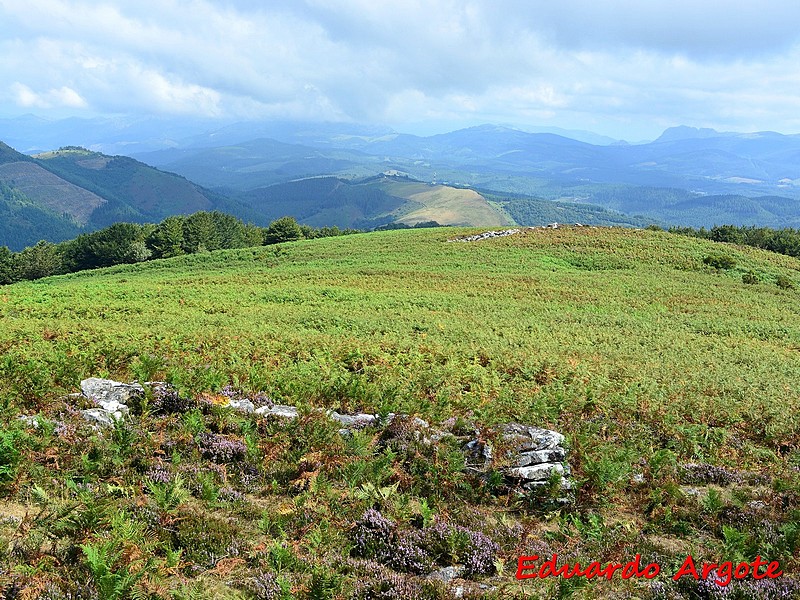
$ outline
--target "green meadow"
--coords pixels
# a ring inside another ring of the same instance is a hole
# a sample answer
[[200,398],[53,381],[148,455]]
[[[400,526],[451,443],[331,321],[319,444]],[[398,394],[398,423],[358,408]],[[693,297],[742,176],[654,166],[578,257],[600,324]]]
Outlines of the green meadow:
[[[373,507],[404,532],[426,532],[438,520],[460,524],[494,540],[493,566],[466,578],[466,597],[595,598],[717,598],[692,581],[669,579],[689,553],[699,561],[752,561],[757,555],[779,561],[786,574],[777,581],[790,590],[800,548],[800,290],[800,261],[792,257],[649,230],[579,227],[525,230],[523,234],[468,243],[447,242],[480,229],[401,230],[319,239],[180,257],[20,283],[0,288],[0,590],[35,589],[49,598],[361,598],[446,597],[454,591],[357,544],[354,526]],[[574,485],[568,504],[557,502],[558,490],[532,498],[466,472],[458,443],[432,448],[386,445],[377,429],[342,438],[317,409],[418,416],[436,426],[451,419],[486,432],[499,423],[518,422],[553,429],[566,435]],[[109,432],[92,431],[65,399],[87,377],[170,382],[188,403],[185,412],[169,412],[145,405]],[[637,554],[662,566],[661,588],[646,580],[514,579],[517,556],[555,552],[565,561],[626,562]],[[300,407],[302,418],[290,424],[230,412],[208,401],[226,387]],[[203,432],[228,436],[248,447],[242,458],[220,463],[197,449]],[[451,531],[446,552],[431,542],[420,546],[441,566],[460,563],[465,551]],[[749,581],[730,584],[737,598],[776,598]],[[16,417],[39,414],[44,425],[32,430]],[[168,483],[152,480],[156,468],[168,473]],[[730,258],[721,269],[710,266],[720,254]],[[257,483],[243,483],[246,463]],[[311,472],[306,488],[296,482]]]

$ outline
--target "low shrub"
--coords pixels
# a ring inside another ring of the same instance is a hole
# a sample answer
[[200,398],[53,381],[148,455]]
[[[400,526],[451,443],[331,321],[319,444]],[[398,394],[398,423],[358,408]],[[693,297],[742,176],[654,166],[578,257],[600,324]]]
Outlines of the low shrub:
[[704,256],[703,263],[706,265],[719,270],[727,270],[735,268],[736,264],[736,260],[728,255],[720,254],[712,254]]

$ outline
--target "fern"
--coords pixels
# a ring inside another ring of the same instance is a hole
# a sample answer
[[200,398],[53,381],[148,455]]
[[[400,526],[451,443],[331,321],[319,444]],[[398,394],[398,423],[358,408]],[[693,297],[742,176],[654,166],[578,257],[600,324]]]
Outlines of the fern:
[[180,505],[188,499],[190,492],[184,486],[182,476],[176,475],[173,481],[166,483],[160,483],[149,480],[146,484],[149,491],[152,495],[160,509],[166,513],[174,512]]

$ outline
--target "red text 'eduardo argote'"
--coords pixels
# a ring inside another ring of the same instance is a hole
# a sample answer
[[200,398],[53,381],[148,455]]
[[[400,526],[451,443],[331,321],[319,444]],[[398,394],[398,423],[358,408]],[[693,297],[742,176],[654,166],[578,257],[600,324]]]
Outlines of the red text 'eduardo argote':
[[[637,554],[634,559],[626,563],[610,563],[603,565],[598,562],[592,562],[583,567],[579,563],[558,565],[558,555],[554,553],[550,559],[538,564],[539,555],[519,556],[516,578],[521,580],[537,578],[560,577],[567,579],[574,577],[585,577],[585,579],[604,578],[610,581],[618,572],[621,579],[639,578],[652,579],[661,573],[661,567],[655,563],[641,564],[641,555]],[[678,571],[671,578],[676,581],[682,577],[689,576],[697,580],[712,578],[718,586],[726,586],[734,579],[742,579],[750,577],[756,580],[777,578],[783,574],[777,561],[767,562],[762,560],[760,556],[750,563],[744,562],[736,564],[729,561],[718,563],[702,563],[698,568],[693,557],[689,554]]]

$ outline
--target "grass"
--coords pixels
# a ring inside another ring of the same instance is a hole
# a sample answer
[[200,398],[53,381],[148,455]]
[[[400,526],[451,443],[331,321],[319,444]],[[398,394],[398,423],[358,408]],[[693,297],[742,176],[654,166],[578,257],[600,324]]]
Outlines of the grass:
[[407,199],[420,207],[403,214],[398,221],[412,225],[419,222],[434,221],[444,225],[463,225],[480,224],[488,227],[501,226],[512,223],[509,218],[474,190],[462,189],[441,185],[433,186],[421,183],[392,182],[385,186],[389,193]]
[[[29,523],[25,544],[10,527],[0,533],[23,549],[1,557],[29,585],[74,585],[94,574],[161,597],[178,597],[180,585],[261,598],[243,583],[261,577],[297,597],[356,595],[385,568],[384,580],[437,597],[446,592],[384,566],[365,577],[351,554],[350,526],[375,505],[408,536],[436,517],[479,531],[499,545],[500,572],[487,578],[501,596],[602,597],[623,590],[654,598],[645,581],[592,582],[579,590],[556,580],[513,581],[517,555],[552,551],[569,560],[626,561],[639,552],[667,567],[680,565],[688,552],[703,558],[772,556],[792,575],[797,569],[796,523],[800,504],[799,450],[800,327],[797,290],[776,285],[779,276],[800,284],[800,260],[767,252],[654,231],[564,227],[474,243],[446,243],[449,238],[478,231],[446,229],[391,231],[189,256],[17,284],[0,289],[0,405],[7,432],[0,443],[8,475],[0,482],[7,504],[36,506],[30,491],[37,486],[59,500],[53,506],[93,515],[88,524],[65,525],[57,509]],[[424,449],[383,450],[377,433],[341,439],[313,407],[350,411],[412,413],[437,424],[456,416],[484,427],[511,420],[557,429],[567,435],[576,487],[575,503],[552,513],[513,494],[489,491],[459,471],[458,446],[426,455]],[[131,421],[132,447],[87,431],[60,400],[88,376],[171,381],[186,398],[199,398],[229,385],[304,408],[303,425],[265,424],[254,417],[231,417],[203,404],[187,419],[145,410]],[[245,441],[249,454],[220,470],[196,446],[203,430]],[[143,480],[155,465],[182,479],[191,495],[171,491],[182,502],[159,508]],[[122,523],[113,524],[103,510],[125,510],[131,524],[151,527],[156,537],[141,557],[128,553]],[[26,431],[15,416],[36,413],[73,430],[85,458],[50,427]],[[192,525],[202,512],[212,516],[214,532],[205,547]],[[721,271],[704,264],[705,257],[722,253],[734,259],[736,268]],[[91,485],[91,498],[69,490],[65,480]],[[232,503],[221,501],[220,488],[231,488],[244,497]],[[168,566],[167,550],[186,557],[180,568]],[[259,483],[247,486],[243,473],[255,467]],[[759,283],[744,284],[742,274],[756,273]],[[723,468],[707,481],[698,471]],[[191,465],[212,473],[198,479]],[[145,564],[153,577],[136,577]],[[239,586],[223,570],[239,573]]]

